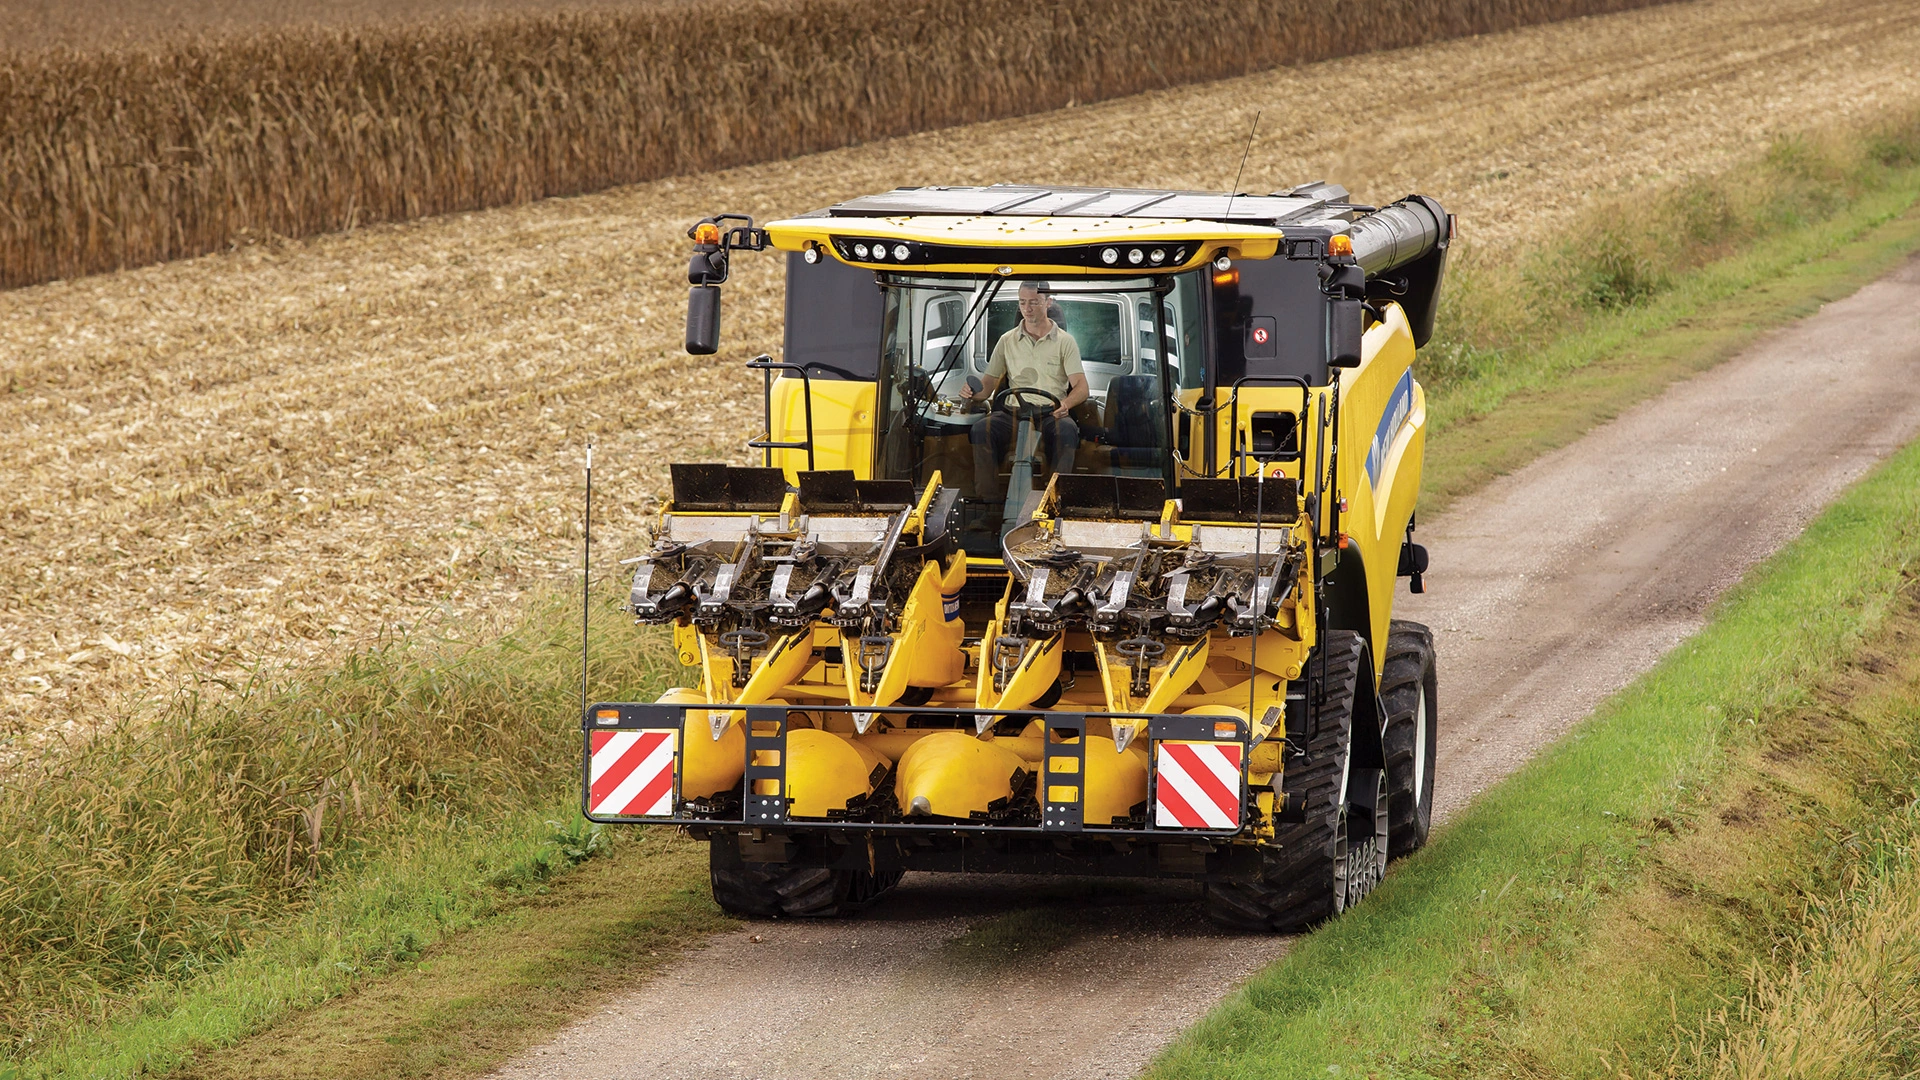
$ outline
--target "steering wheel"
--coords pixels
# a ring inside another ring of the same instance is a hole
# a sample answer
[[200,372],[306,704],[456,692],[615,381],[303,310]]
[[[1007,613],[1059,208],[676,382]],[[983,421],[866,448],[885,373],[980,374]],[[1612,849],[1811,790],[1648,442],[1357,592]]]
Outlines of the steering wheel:
[[[1061,400],[1057,395],[1037,387],[1022,387],[1008,386],[1000,389],[995,393],[992,404],[994,409],[1009,409],[1009,400],[1014,404],[1012,410],[1020,420],[1037,420],[1049,416],[1061,406]],[[1030,396],[1043,399],[1043,404],[1035,404],[1027,400]]]

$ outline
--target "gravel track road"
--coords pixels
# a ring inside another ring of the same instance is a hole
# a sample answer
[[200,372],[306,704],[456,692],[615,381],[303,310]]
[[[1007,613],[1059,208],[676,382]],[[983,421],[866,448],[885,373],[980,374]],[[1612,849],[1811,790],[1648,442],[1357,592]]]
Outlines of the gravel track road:
[[1920,9],[1907,0],[1702,0],[1274,72],[590,196],[323,237],[0,294],[0,472],[10,484],[0,528],[0,762],[64,732],[134,713],[193,677],[242,678],[253,665],[324,664],[401,626],[477,636],[527,588],[570,571],[576,553],[579,444],[591,433],[602,443],[596,528],[609,563],[632,550],[671,460],[734,459],[759,407],[739,363],[778,341],[780,272],[772,260],[743,267],[728,291],[727,350],[713,359],[680,354],[685,223],[720,208],[774,216],[898,184],[1016,181],[1197,187],[1230,183],[1256,110],[1264,110],[1242,185],[1256,191],[1328,175],[1377,200],[1424,190],[1461,214],[1463,251],[1543,240],[1593,199],[1712,171],[1765,147],[1772,133],[1840,124],[1920,97]]
[[[1441,717],[1436,807],[1443,818],[1511,771],[1701,626],[1715,597],[1795,535],[1845,486],[1920,433],[1920,258],[1894,273],[1470,496],[1418,530],[1434,565],[1423,596],[1400,595],[1399,613],[1436,629]],[[1192,1020],[1285,948],[1285,940],[1220,936],[1200,923],[1190,891],[1172,885],[1095,896],[1070,911],[1083,932],[1063,949],[971,967],[954,961],[967,926],[1026,908],[1033,881],[915,874],[866,917],[842,922],[757,924],[687,957],[660,978],[615,1000],[496,1074],[502,1080],[935,1077],[1056,1078],[1131,1077]],[[1059,917],[1071,909],[1057,906],[1028,917]]]

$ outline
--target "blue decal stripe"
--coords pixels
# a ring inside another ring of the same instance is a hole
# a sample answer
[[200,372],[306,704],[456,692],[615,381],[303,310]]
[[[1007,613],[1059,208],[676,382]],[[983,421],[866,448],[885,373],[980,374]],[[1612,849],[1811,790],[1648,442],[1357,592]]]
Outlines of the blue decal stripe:
[[1410,368],[1402,375],[1390,397],[1370,446],[1365,465],[1370,485],[1377,485],[1380,470],[1383,466],[1385,457],[1400,429],[1407,421],[1410,415],[1414,383],[1412,372]]

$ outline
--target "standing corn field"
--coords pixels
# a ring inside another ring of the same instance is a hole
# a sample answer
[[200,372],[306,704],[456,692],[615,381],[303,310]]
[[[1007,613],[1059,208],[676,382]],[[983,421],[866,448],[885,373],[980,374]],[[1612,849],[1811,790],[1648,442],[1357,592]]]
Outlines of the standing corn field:
[[0,225],[0,287],[202,254],[266,235],[296,236],[527,200],[794,155],[916,131],[1036,111],[1294,63],[1644,5],[1647,0],[1410,0],[1330,6],[1287,0],[1221,7],[1099,0],[1040,6],[1009,0],[934,0],[906,5],[870,0],[733,0],[631,11],[527,15],[373,28],[272,30],[157,49],[45,50],[0,61],[0,172],[8,195]]

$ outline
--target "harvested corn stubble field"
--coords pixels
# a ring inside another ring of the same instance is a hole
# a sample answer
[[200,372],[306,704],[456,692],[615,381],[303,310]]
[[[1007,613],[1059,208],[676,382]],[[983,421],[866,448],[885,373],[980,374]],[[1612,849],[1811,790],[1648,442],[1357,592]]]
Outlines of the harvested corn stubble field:
[[1377,200],[1428,191],[1461,215],[1464,251],[1502,261],[1543,244],[1598,199],[1644,192],[1763,154],[1781,131],[1837,126],[1920,101],[1920,11],[1902,0],[1707,0],[1303,67],[531,206],[381,227],[0,294],[0,467],[12,482],[0,562],[0,670],[12,754],[131,712],[193,679],[242,679],[254,666],[327,662],[398,628],[473,636],[530,585],[572,571],[578,558],[579,445],[598,438],[597,576],[636,548],[671,460],[738,459],[760,404],[739,363],[778,344],[779,263],[743,260],[729,290],[725,352],[693,359],[680,352],[686,224],[723,208],[767,218],[892,185],[1002,181],[1224,187],[1232,180],[1255,110],[1265,109],[1241,187],[1254,191],[1328,175]]
[[1374,49],[1404,46],[1645,4],[1653,0],[1388,0],[1331,6],[1304,0],[1266,0],[1228,5],[1168,5],[1152,0],[1086,0],[1038,5],[1019,0],[719,0],[709,3],[282,30],[83,52],[47,50],[0,62],[0,175],[10,194],[0,221],[0,287],[212,252],[258,236],[295,236],[500,205],[760,161]]

